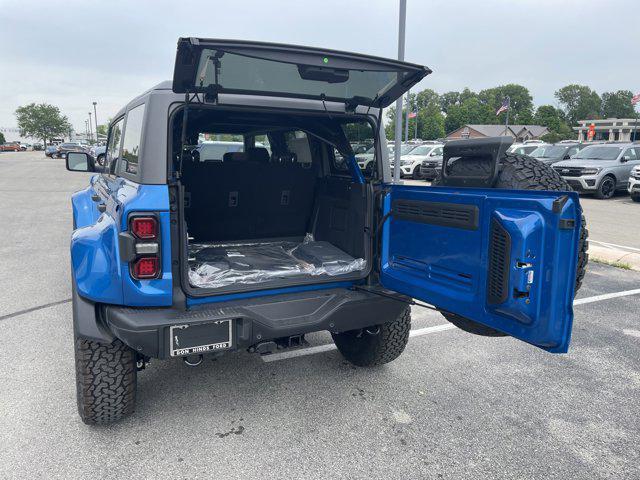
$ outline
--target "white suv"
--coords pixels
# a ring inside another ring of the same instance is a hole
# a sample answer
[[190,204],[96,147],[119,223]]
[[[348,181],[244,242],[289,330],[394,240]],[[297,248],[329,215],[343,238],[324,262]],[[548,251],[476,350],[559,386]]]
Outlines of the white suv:
[[439,158],[441,163],[444,144],[427,144],[418,146],[405,155],[401,156],[400,161],[401,177],[403,178],[410,177],[414,179],[418,179],[422,178],[421,167],[423,161],[431,159],[436,160]]
[[640,165],[636,165],[632,170],[628,182],[628,191],[630,194],[632,200],[636,202],[640,202]]

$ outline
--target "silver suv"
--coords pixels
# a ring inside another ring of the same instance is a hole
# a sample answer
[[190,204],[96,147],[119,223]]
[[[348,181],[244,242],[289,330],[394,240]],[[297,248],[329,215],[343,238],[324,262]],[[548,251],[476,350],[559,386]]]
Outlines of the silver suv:
[[640,143],[608,143],[588,146],[574,155],[570,160],[562,161],[554,164],[553,167],[576,191],[595,194],[596,198],[603,199],[611,198],[617,190],[626,190],[629,175],[634,166],[640,164]]

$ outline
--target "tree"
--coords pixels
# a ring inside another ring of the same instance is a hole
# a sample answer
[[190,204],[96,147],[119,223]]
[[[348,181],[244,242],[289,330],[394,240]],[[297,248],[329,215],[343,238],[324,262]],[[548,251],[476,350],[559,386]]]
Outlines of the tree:
[[493,124],[497,123],[495,113],[491,107],[481,102],[477,96],[468,95],[461,94],[462,101],[460,105],[453,105],[449,107],[445,121],[445,129],[448,134],[455,130],[466,124]]
[[534,123],[539,125],[546,126],[550,132],[541,138],[542,140],[550,143],[554,143],[564,139],[574,138],[575,134],[566,122],[562,111],[550,105],[543,105],[538,108],[534,116]]
[[451,91],[445,93],[440,96],[440,107],[442,112],[447,113],[450,107],[457,105],[459,105],[461,96],[460,92]]
[[21,136],[27,136],[42,139],[46,148],[47,138],[58,136],[64,136],[71,130],[71,126],[66,116],[62,115],[58,107],[46,103],[39,104],[31,103],[31,104],[19,107],[15,112]]
[[445,136],[444,119],[438,103],[433,102],[421,109],[415,119],[411,119],[409,127],[411,128],[411,122],[418,121],[418,138],[426,140],[434,140]]
[[6,140],[3,133],[1,131],[0,134],[0,144],[4,144],[6,141]]
[[563,107],[567,120],[570,125],[576,125],[578,120],[585,119],[596,119],[600,118],[601,106],[601,100],[598,94],[587,86],[572,84],[561,88],[555,92],[555,96]]
[[509,84],[488,89],[479,92],[478,97],[481,103],[489,107],[494,112],[494,118],[486,123],[495,124],[505,123],[507,112],[504,112],[497,116],[495,114],[507,96],[510,98],[509,119],[509,124],[530,124],[533,119],[533,99],[528,89],[522,85],[514,84]]
[[104,136],[106,137],[108,133],[108,124],[101,124],[96,127],[97,129],[97,133],[102,136]]
[[633,94],[630,90],[619,90],[616,92],[604,92],[602,95],[602,116],[605,118],[633,118],[635,114],[633,106],[631,102]]

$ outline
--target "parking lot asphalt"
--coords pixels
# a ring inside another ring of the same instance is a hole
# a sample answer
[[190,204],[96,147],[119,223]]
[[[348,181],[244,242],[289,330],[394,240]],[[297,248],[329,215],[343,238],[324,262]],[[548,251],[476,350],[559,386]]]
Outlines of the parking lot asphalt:
[[[3,241],[0,247],[0,333],[2,340],[0,368],[0,478],[257,478],[640,478],[640,323],[638,294],[592,301],[594,296],[640,289],[640,273],[591,263],[576,306],[572,345],[568,355],[552,355],[510,338],[477,337],[453,328],[420,330],[448,324],[439,313],[412,306],[413,329],[423,333],[412,338],[403,355],[391,364],[375,369],[354,368],[329,346],[317,353],[271,359],[241,352],[207,360],[198,368],[189,368],[180,361],[152,362],[138,377],[138,408],[135,415],[117,424],[100,428],[84,426],[76,414],[70,295],[68,245],[71,230],[70,193],[87,185],[88,175],[65,172],[62,160],[46,159],[40,151],[0,155],[0,221]],[[331,345],[329,334],[319,333],[307,337],[312,346]],[[600,220],[586,208],[591,230]],[[626,221],[636,238],[640,228]]]

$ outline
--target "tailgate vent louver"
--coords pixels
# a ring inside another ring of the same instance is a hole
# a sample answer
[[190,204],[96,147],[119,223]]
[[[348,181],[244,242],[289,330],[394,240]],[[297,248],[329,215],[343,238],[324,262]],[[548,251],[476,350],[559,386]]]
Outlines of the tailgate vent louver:
[[476,205],[446,203],[409,200],[395,200],[392,206],[393,216],[399,219],[429,224],[470,230],[474,230],[478,228],[479,209]]
[[502,303],[508,298],[509,278],[509,272],[511,245],[511,238],[509,234],[499,222],[494,219],[491,225],[489,252],[489,263],[488,276],[487,299],[489,304],[494,305]]

